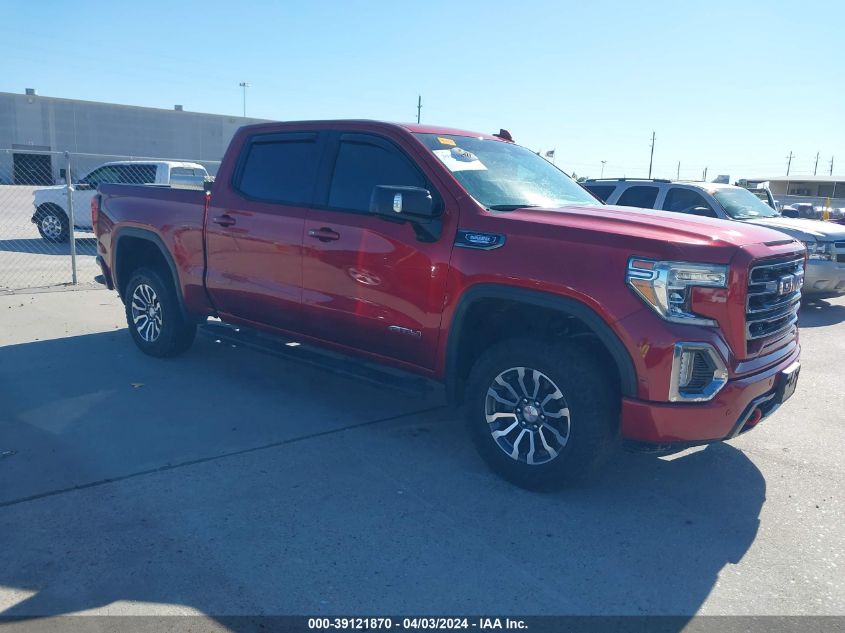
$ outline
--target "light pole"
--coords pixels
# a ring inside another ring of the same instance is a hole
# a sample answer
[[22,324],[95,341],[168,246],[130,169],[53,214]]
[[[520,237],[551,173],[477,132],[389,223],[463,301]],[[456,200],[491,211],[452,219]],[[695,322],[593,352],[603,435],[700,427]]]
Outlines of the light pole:
[[239,85],[243,90],[243,117],[246,117],[246,89],[252,85],[247,82],[240,82]]
[[652,175],[653,154],[654,150],[655,140],[656,136],[654,130],[653,132],[651,145],[650,160],[648,178],[651,179]]
[[607,161],[606,160],[602,160],[601,163],[601,176],[599,177],[603,178],[603,176],[605,165]]

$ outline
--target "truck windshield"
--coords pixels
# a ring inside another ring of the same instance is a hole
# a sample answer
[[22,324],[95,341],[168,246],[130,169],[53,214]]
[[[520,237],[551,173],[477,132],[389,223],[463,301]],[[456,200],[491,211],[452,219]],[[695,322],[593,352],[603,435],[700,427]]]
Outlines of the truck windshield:
[[713,195],[725,210],[728,215],[734,219],[741,220],[747,219],[779,217],[779,213],[773,209],[748,190],[743,188],[727,188],[714,190]]
[[452,174],[470,195],[487,208],[499,211],[507,211],[528,207],[543,207],[552,208],[575,205],[601,205],[598,201],[564,173],[546,160],[526,148],[507,142],[475,137],[421,133],[415,135],[440,161]]

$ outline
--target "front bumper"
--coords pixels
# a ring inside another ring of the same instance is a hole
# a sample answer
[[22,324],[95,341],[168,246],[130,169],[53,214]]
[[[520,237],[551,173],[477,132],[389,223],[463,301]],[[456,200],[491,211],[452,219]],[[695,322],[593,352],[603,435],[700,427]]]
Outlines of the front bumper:
[[824,294],[845,294],[845,263],[829,260],[821,260],[811,259],[807,261],[803,290],[803,295]]
[[711,401],[696,403],[679,403],[651,402],[623,397],[621,413],[621,430],[623,438],[630,441],[651,444],[692,443],[704,443],[728,439],[745,430],[773,412],[779,404],[776,397],[780,386],[778,382],[781,373],[797,362],[800,356],[800,345],[794,351],[775,365],[759,373],[729,381]]

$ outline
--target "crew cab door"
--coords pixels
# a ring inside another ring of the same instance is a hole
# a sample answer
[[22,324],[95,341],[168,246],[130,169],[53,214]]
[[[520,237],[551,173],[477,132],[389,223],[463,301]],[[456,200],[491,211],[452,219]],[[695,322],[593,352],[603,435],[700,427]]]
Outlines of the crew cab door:
[[306,208],[312,201],[320,157],[321,138],[317,132],[257,134],[246,139],[232,177],[232,181],[216,189],[206,213],[206,288],[213,304],[223,319],[288,330],[297,330],[301,321],[302,232]]
[[[400,140],[371,134],[334,132],[327,151],[325,170],[322,176],[318,205],[306,214],[303,247],[303,332],[314,337],[368,353],[425,368],[433,368],[450,255],[456,230],[457,212],[452,199],[443,199],[430,178],[400,145]],[[370,200],[375,185],[396,185],[422,187],[430,190],[441,211],[442,230],[435,236],[420,235],[411,222],[393,222],[369,213]]]

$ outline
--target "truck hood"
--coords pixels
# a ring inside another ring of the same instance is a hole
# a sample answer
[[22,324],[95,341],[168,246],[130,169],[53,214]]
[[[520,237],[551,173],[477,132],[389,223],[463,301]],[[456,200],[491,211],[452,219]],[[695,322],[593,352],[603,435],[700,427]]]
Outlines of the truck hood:
[[555,209],[545,208],[530,208],[513,212],[515,217],[541,224],[563,226],[670,243],[680,245],[738,247],[755,244],[783,241],[784,235],[767,228],[746,223],[694,216],[656,210],[619,206],[604,205],[600,206],[568,206]]
[[66,196],[66,185],[56,185],[54,186],[47,186],[36,189],[32,192],[34,199],[48,199],[53,200],[61,196]]
[[796,218],[778,217],[774,218],[762,218],[743,220],[743,224],[751,224],[775,229],[801,241],[834,241],[845,240],[845,227],[819,220]]

